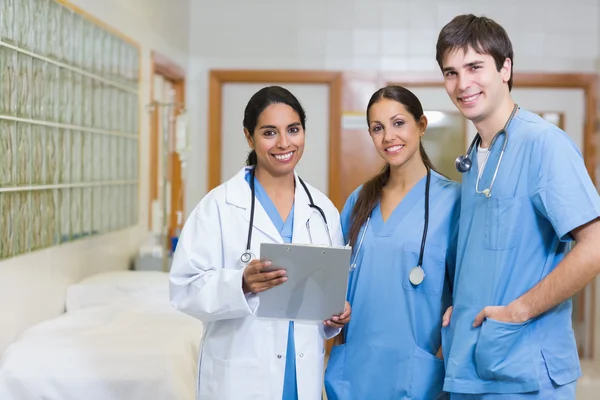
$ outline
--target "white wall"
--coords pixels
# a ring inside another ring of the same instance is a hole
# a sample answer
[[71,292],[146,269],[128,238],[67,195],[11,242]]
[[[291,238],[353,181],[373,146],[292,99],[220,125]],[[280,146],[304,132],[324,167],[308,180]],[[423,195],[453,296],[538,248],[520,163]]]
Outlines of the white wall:
[[[141,109],[140,163],[140,201],[139,205],[140,225],[133,228],[48,249],[0,262],[0,354],[26,328],[42,320],[59,315],[63,312],[65,290],[68,285],[87,275],[102,271],[127,268],[129,258],[134,255],[147,229],[148,202],[149,118]],[[142,105],[148,103],[150,98],[150,50],[156,50],[184,67],[188,66],[189,10],[189,0],[73,0],[72,3],[123,33],[140,44],[142,49],[141,67],[142,71],[142,83],[140,92]]]
[[187,96],[189,109],[194,110],[190,115],[192,150],[189,171],[194,171],[193,178],[187,181],[186,208],[188,213],[206,192],[208,71],[212,68],[256,69],[297,69],[427,71],[439,71],[435,59],[435,44],[440,28],[457,14],[469,12],[493,17],[506,28],[513,42],[515,53],[515,71],[575,72],[596,72],[599,49],[599,0],[579,0],[572,2],[557,0],[507,0],[500,5],[494,2],[473,0],[465,1],[430,0],[390,1],[376,0],[282,0],[275,2],[264,0],[223,0],[219,1],[195,0],[191,3],[190,22],[190,58]]

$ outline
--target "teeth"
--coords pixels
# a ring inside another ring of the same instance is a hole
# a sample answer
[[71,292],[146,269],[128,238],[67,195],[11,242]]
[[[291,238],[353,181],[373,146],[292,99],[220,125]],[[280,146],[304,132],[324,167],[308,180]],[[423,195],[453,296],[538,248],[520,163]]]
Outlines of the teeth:
[[292,157],[293,153],[294,152],[288,152],[290,153],[274,155],[275,158],[282,161],[286,161],[290,159]]
[[460,99],[464,102],[469,102],[474,100],[480,95],[478,94],[475,95],[467,97],[463,97]]
[[398,146],[393,146],[386,149],[386,151],[390,152],[394,152],[399,150],[405,146],[403,145],[396,145]]

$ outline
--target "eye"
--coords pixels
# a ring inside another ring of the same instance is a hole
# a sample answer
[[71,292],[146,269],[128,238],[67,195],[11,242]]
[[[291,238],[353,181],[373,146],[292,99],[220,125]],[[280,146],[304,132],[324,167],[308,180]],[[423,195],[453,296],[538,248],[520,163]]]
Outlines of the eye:
[[288,133],[293,134],[295,134],[299,132],[301,130],[297,127],[293,127],[288,130]]
[[473,71],[483,68],[479,65],[475,65],[471,67],[472,72]]
[[268,131],[264,131],[263,134],[264,136],[269,137],[275,136],[277,134],[276,132],[271,130],[266,130]]
[[444,75],[445,77],[449,77],[457,75],[456,74],[456,72],[454,71],[447,71]]
[[403,126],[404,125],[404,121],[400,120],[394,122],[394,126],[399,127]]
[[374,125],[371,129],[372,132],[377,132],[381,131],[382,127],[381,125]]

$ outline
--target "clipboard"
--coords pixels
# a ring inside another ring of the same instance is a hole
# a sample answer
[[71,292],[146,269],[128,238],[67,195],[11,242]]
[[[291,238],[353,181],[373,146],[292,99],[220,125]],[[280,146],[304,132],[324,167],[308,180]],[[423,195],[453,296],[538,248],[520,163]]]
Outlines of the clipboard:
[[337,247],[288,243],[262,243],[260,249],[260,260],[265,261],[271,261],[270,270],[285,269],[287,273],[287,282],[258,294],[260,301],[256,316],[260,318],[311,321],[322,321],[328,319],[333,315],[344,312],[350,265],[351,248],[347,246]]

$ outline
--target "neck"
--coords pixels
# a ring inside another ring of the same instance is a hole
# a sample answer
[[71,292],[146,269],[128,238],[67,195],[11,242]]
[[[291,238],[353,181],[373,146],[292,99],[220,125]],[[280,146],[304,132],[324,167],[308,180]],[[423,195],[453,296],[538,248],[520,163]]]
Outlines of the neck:
[[283,175],[275,176],[269,173],[269,171],[264,168],[257,167],[256,165],[255,170],[255,176],[265,190],[269,193],[284,192],[290,190],[293,192],[295,191],[295,180],[293,172]]
[[515,104],[509,96],[507,96],[506,100],[494,111],[484,119],[478,122],[473,122],[481,138],[480,148],[489,148],[492,140],[497,133],[504,128],[513,110]]
[[398,167],[392,167],[390,171],[390,176],[386,185],[387,189],[395,191],[407,192],[427,174],[427,169],[421,158],[417,155],[414,159]]

